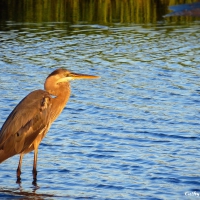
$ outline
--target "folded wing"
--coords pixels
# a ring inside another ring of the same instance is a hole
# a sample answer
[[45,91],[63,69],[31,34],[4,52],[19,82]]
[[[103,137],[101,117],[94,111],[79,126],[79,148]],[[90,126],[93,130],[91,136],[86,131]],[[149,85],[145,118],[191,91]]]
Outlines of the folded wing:
[[1,129],[0,134],[0,163],[6,159],[14,155],[22,152],[31,145],[37,136],[46,129],[48,129],[50,123],[51,107],[51,97],[48,92],[41,90],[37,90],[32,92],[28,95],[19,103],[8,117]]

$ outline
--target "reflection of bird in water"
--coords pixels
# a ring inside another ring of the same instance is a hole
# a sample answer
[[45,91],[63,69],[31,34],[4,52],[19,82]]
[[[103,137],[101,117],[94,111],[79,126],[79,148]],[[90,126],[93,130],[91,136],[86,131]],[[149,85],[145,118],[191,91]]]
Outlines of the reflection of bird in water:
[[9,116],[3,125],[0,132],[0,163],[4,161],[10,157],[20,153],[20,157],[19,164],[17,170],[17,182],[20,182],[21,168],[22,161],[24,154],[28,153],[34,150],[33,177],[33,182],[36,183],[37,177],[37,172],[36,168],[37,162],[38,147],[41,141],[44,137],[48,131],[52,123],[59,115],[62,111],[66,104],[70,96],[70,85],[69,81],[76,79],[94,79],[99,77],[97,76],[87,75],[83,74],[79,74],[73,73],[64,69],[57,69],[50,74],[47,78],[44,85],[45,90],[37,90],[32,92],[23,99],[15,108]]

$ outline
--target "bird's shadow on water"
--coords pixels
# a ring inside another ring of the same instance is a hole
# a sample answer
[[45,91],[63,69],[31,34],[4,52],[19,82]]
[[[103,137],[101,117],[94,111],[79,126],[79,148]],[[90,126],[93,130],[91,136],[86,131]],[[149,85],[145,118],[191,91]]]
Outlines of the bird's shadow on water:
[[[42,189],[39,185],[38,187],[37,181],[36,183],[33,182],[30,188],[32,189],[28,191],[28,188],[24,189],[21,184],[22,184],[22,182],[20,183],[16,183],[17,186],[12,188],[0,187],[0,199],[8,200],[13,199],[30,199],[43,200],[56,199],[61,197],[64,198],[69,199],[67,198],[72,198],[76,199],[76,197],[73,197],[69,195],[59,195],[43,193],[38,193],[35,191],[39,191],[37,190]],[[79,200],[81,198],[86,199],[94,199],[90,197],[78,197]]]
[[52,198],[56,198],[57,196],[49,194],[41,194],[43,193],[37,194],[36,191],[41,188],[36,184],[38,183],[33,183],[31,189],[32,187],[32,191],[25,191],[21,185],[21,183],[17,183],[17,187],[15,188],[8,188],[0,187],[0,199],[35,199],[40,200]]
[[12,188],[0,187],[0,199],[8,200],[13,199],[28,199],[43,200],[56,199],[61,197],[65,199],[71,198],[76,199],[94,199],[94,198],[89,196],[83,197],[78,197],[67,195],[59,195],[43,193],[36,193],[37,190],[42,189],[36,184],[38,183],[32,183],[31,190],[32,191],[28,191],[22,187],[21,183],[17,183],[17,187],[15,189],[14,187]]

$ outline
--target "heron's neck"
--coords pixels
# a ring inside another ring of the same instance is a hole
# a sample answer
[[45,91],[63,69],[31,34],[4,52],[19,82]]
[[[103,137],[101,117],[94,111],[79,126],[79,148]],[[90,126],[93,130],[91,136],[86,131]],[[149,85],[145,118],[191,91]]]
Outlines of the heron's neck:
[[56,119],[60,114],[64,108],[70,96],[70,86],[69,84],[66,88],[66,86],[59,89],[60,93],[59,91],[56,95],[54,94],[51,95],[55,95],[54,99],[53,97],[52,100],[52,121],[56,120]]

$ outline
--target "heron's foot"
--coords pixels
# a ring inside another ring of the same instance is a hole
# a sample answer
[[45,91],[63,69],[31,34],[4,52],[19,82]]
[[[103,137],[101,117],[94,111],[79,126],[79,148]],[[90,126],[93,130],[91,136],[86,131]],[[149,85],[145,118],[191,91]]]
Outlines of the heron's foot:
[[17,179],[16,183],[20,184],[21,182],[21,176],[20,178],[21,174],[21,168],[18,166],[16,173],[17,171]]
[[37,180],[37,170],[35,169],[34,168],[32,172],[33,174],[33,180],[32,184],[36,186]]
[[37,186],[37,178],[33,178],[33,180],[32,184],[35,186]]
[[16,183],[20,184],[21,182],[21,178],[22,177],[18,176],[17,177]]

